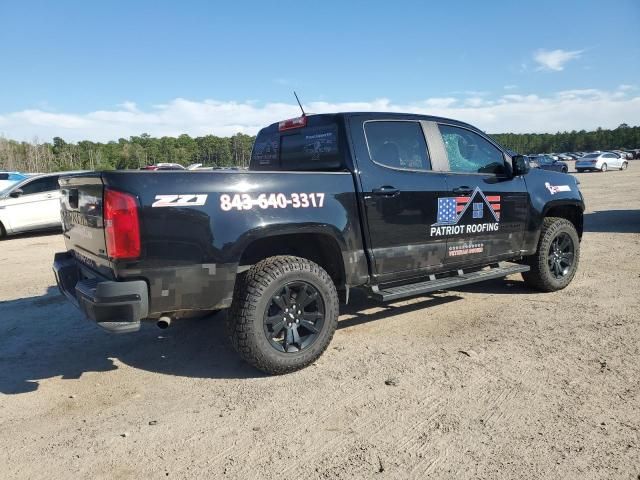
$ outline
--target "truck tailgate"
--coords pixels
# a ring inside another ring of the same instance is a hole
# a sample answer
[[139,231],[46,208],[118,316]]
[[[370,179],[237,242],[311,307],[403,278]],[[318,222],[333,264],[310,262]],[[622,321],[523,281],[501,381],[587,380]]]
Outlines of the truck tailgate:
[[72,251],[75,257],[82,263],[95,270],[101,270],[106,274],[111,275],[110,263],[107,256],[103,217],[103,183],[100,173],[91,173],[66,177],[60,179],[61,193],[61,215],[63,226],[63,233],[67,250]]

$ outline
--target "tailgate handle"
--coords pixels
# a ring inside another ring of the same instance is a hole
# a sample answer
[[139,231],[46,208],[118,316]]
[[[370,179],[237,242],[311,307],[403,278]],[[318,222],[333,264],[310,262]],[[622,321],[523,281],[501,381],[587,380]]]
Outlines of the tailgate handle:
[[387,185],[376,188],[371,191],[373,195],[387,197],[394,197],[400,194],[400,190],[392,186]]

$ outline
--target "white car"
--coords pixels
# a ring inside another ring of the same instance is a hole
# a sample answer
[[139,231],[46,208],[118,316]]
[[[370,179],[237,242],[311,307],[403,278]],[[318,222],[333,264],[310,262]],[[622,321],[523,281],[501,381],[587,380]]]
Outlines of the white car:
[[32,176],[0,190],[0,238],[4,236],[34,230],[61,227],[60,204],[60,192],[58,182],[61,173]]
[[582,172],[586,170],[597,170],[605,172],[609,169],[614,168],[621,170],[625,170],[627,168],[628,164],[627,160],[620,157],[618,154],[610,152],[597,152],[588,154],[578,159],[575,164],[575,168],[577,172]]

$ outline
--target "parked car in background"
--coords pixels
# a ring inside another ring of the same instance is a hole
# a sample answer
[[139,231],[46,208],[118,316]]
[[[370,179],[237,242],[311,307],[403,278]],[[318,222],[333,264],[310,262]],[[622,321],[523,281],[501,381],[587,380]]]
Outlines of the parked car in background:
[[149,170],[153,171],[164,170],[185,170],[185,167],[179,164],[175,163],[160,163],[153,165],[149,165],[141,168],[141,170]]
[[53,228],[61,228],[60,205],[60,193],[58,181],[61,175],[66,175],[74,172],[64,172],[66,173],[45,174],[26,177],[0,191],[0,238],[5,236],[29,231]]
[[557,156],[559,160],[564,161],[571,161],[575,159],[568,154],[564,153],[559,153],[555,155]]
[[17,172],[0,172],[0,191],[1,191],[18,182],[27,178],[29,178],[25,175]]
[[598,170],[604,172],[612,168],[616,168],[620,170],[626,169],[628,165],[627,160],[622,158],[618,154],[611,152],[593,152],[582,157],[576,162],[575,167],[577,172],[590,171],[594,171]]
[[540,168],[545,170],[549,170],[556,171],[564,173],[568,173],[568,164],[562,161],[555,160],[551,157],[546,155],[538,155],[534,156],[530,156],[529,158],[531,165],[535,168]]

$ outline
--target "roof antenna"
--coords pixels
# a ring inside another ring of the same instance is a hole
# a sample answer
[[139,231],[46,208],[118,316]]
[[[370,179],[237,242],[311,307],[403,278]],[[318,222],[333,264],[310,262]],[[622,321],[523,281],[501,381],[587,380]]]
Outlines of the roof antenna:
[[304,110],[296,92],[294,90],[293,92],[298,104],[299,105],[302,112],[302,115],[303,117],[307,115],[306,114]]

